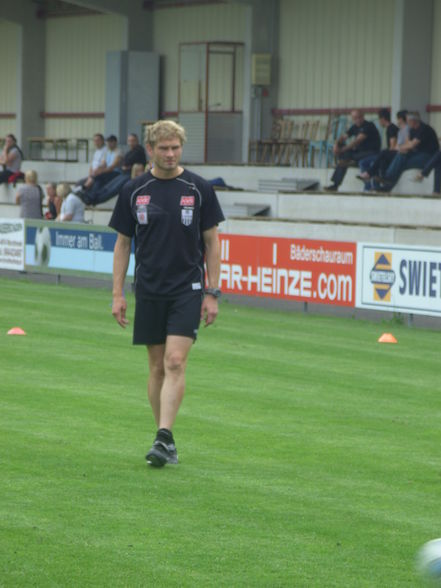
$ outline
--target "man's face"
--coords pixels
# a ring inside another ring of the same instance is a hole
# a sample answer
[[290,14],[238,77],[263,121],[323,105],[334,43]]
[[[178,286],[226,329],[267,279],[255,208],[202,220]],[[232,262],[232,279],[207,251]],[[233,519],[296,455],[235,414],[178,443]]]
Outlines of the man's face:
[[104,144],[104,143],[103,139],[99,136],[98,137],[97,135],[93,137],[94,144],[97,149],[101,148]]
[[150,160],[153,162],[154,166],[165,171],[172,171],[177,168],[182,156],[182,145],[178,137],[171,139],[166,139],[158,141],[153,147],[147,144],[147,149]]
[[361,126],[364,121],[364,116],[362,113],[358,112],[354,112],[350,114],[353,122],[356,126]]
[[117,142],[113,140],[108,140],[106,141],[108,149],[111,151],[115,150],[116,146],[117,146]]
[[130,150],[132,150],[138,145],[138,141],[136,137],[132,135],[128,135],[127,140],[127,144]]
[[408,118],[407,121],[408,125],[410,129],[416,129],[419,127],[420,123],[420,121],[416,119],[412,118]]
[[379,119],[379,123],[382,127],[386,128],[388,126],[389,122],[387,119],[383,118],[380,117]]

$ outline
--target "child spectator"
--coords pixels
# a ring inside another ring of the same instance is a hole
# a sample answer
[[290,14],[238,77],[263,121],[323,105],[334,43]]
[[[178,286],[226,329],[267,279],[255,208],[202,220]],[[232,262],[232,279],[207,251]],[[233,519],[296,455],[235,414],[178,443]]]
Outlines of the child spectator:
[[35,170],[30,170],[25,173],[25,185],[19,189],[16,195],[16,204],[20,205],[20,218],[37,219],[42,219],[42,208],[43,192],[41,188],[37,183],[37,174]]
[[84,217],[85,207],[83,202],[78,196],[71,192],[70,186],[66,183],[61,183],[57,185],[56,192],[57,196],[61,198],[62,202],[60,212],[56,220],[63,222],[76,222],[80,223],[85,222]]
[[60,213],[61,205],[62,201],[58,195],[57,197],[56,188],[57,188],[56,183],[51,182],[46,185],[46,191],[47,199],[46,204],[48,209],[45,215],[46,220],[55,220]]
[[17,145],[16,139],[13,134],[8,134],[5,139],[5,144],[0,156],[0,164],[3,165],[3,170],[0,174],[0,183],[6,183],[11,176],[18,173],[20,171],[23,155],[20,149]]

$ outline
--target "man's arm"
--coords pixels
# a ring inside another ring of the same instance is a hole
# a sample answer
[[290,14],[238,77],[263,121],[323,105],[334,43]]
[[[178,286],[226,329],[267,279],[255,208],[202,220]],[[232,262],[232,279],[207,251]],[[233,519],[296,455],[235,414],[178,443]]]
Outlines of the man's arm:
[[415,138],[416,139],[408,140],[398,148],[398,151],[402,153],[407,153],[413,150],[420,144],[420,140]]
[[121,167],[122,162],[123,158],[121,154],[120,154],[115,157],[115,158],[113,162],[110,166],[107,166],[101,167],[96,170],[94,175],[101,175],[101,174],[110,172],[119,167]]
[[340,152],[341,153],[355,149],[367,138],[367,135],[360,133],[355,139],[341,149]]
[[132,238],[119,233],[114,248],[113,271],[113,295],[112,314],[120,326],[124,328],[129,323],[125,316],[126,314],[127,304],[124,295],[124,284],[130,258],[131,244]]
[[[206,252],[207,279],[209,288],[219,288],[220,266],[221,257],[220,252],[220,245],[218,235],[217,226],[203,232],[203,239],[205,244]],[[205,319],[205,326],[208,326],[214,322],[218,313],[218,300],[212,295],[206,294],[203,301],[201,311],[201,319]]]

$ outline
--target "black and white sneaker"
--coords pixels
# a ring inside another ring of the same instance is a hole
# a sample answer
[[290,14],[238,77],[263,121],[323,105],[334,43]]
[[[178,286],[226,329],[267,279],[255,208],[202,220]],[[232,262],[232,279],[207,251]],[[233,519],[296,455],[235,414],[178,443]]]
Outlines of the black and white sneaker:
[[159,440],[155,440],[154,444],[147,454],[146,459],[148,464],[154,467],[162,467],[166,464],[178,464],[178,457],[176,448],[174,443],[167,444]]

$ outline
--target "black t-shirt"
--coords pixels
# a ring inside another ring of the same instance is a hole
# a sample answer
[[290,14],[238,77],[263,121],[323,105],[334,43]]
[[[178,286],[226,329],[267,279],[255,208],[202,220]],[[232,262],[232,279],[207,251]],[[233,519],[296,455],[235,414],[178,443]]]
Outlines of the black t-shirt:
[[392,139],[397,139],[399,130],[397,126],[393,123],[389,124],[386,130],[386,135],[387,147],[390,148],[391,140]]
[[439,150],[439,143],[437,135],[433,128],[425,123],[421,122],[417,129],[410,129],[409,134],[409,140],[417,139],[421,142],[415,147],[414,151],[417,152],[432,154]]
[[201,291],[204,287],[204,250],[203,232],[212,228],[225,219],[214,190],[206,180],[186,169],[177,178],[166,180],[156,178],[149,172],[129,182],[122,188],[110,221],[109,226],[128,237],[135,237],[135,278],[137,295],[153,298],[174,298],[192,291]]
[[363,121],[362,126],[352,125],[347,132],[348,137],[356,137],[360,134],[366,135],[365,140],[354,149],[357,151],[371,151],[375,152],[380,151],[381,145],[381,138],[377,128],[373,122],[367,121]]
[[130,171],[131,167],[135,164],[139,163],[145,166],[146,164],[146,155],[144,149],[141,145],[136,145],[133,149],[129,150],[124,156],[122,166],[125,171]]

